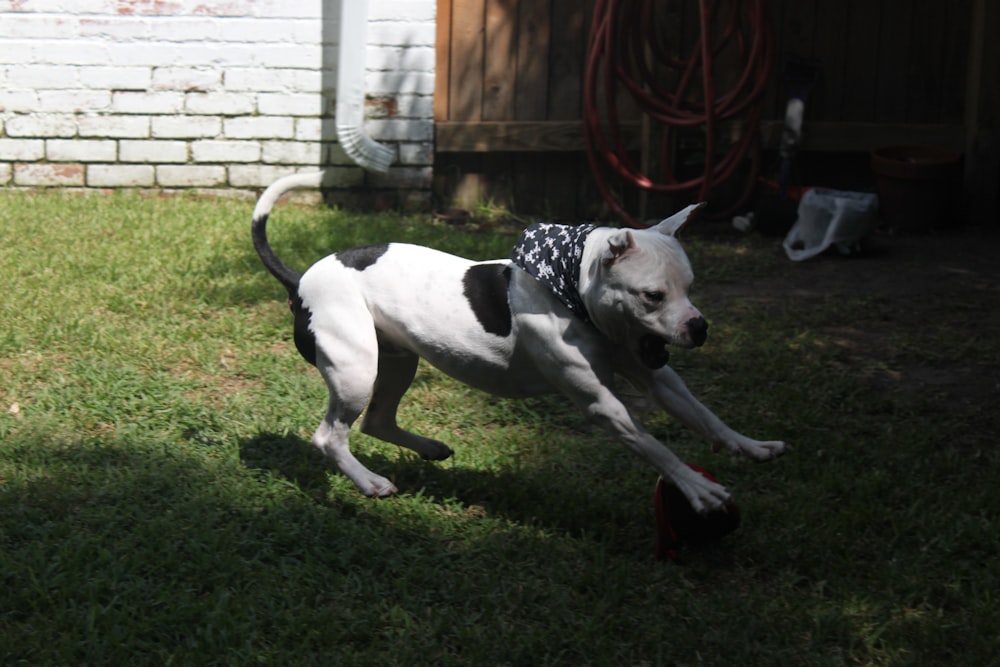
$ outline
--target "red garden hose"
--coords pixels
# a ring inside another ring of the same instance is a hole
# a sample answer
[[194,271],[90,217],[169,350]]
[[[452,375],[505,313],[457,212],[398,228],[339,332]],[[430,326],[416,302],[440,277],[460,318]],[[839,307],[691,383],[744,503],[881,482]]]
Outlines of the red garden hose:
[[[698,36],[686,57],[679,56],[679,44],[667,44],[658,31],[658,17],[668,15],[670,0],[596,0],[591,29],[584,81],[584,119],[588,158],[598,188],[608,205],[632,227],[640,226],[615,194],[615,184],[655,193],[678,193],[707,200],[713,187],[727,182],[753,151],[759,151],[758,128],[763,108],[763,94],[772,69],[773,37],[767,0],[698,0]],[[636,165],[623,134],[620,117],[622,98],[628,96],[641,113],[663,130],[659,153],[661,175],[655,180]],[[673,171],[676,131],[683,128],[701,128],[704,146],[703,174],[682,181]],[[742,71],[727,71],[728,86],[723,91],[712,68],[721,56],[730,68],[742,66]],[[732,208],[742,205],[756,181],[758,159],[753,159],[742,197]],[[725,155],[717,155],[720,131],[735,135]]]

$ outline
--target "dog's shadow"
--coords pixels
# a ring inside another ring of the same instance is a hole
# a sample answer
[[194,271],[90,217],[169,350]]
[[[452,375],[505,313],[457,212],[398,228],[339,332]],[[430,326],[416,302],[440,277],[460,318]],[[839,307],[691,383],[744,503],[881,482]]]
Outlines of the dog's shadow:
[[[466,467],[454,463],[425,461],[407,451],[390,451],[389,455],[381,453],[355,454],[364,465],[389,477],[404,495],[418,493],[434,502],[457,502],[466,507],[519,524],[537,526],[560,534],[581,535],[604,543],[618,544],[624,531],[647,536],[651,527],[640,502],[606,506],[607,497],[593,493],[593,484],[562,484],[554,491],[551,471],[527,468],[483,470]],[[246,467],[263,475],[276,475],[292,483],[304,494],[319,504],[331,505],[337,502],[331,492],[330,473],[340,474],[335,465],[324,457],[309,441],[297,436],[285,434],[262,433],[240,442],[240,458]]]

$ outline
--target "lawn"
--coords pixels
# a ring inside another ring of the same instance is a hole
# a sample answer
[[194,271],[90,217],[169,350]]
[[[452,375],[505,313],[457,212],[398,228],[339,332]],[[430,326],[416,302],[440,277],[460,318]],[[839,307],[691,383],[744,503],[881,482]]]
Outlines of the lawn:
[[[740,529],[715,546],[683,550],[677,562],[654,561],[653,473],[556,397],[514,403],[476,393],[423,365],[399,416],[404,426],[445,441],[457,451],[451,460],[434,464],[356,433],[355,449],[368,466],[393,478],[401,493],[383,501],[364,498],[311,448],[309,439],[325,408],[326,392],[317,373],[296,355],[283,291],[261,266],[248,240],[251,203],[188,198],[3,193],[0,231],[0,665],[38,665],[959,665],[995,665],[1000,654],[1000,507],[996,403],[1000,356],[994,276],[961,267],[923,289],[899,276],[924,274],[921,256],[888,267],[879,259],[821,259],[807,266],[787,263],[773,238],[693,233],[687,244],[700,283],[692,298],[713,323],[705,348],[675,352],[672,362],[696,393],[734,427],[755,437],[787,440],[794,449],[775,463],[756,464],[713,453],[691,433],[656,412],[643,417],[650,429],[686,460],[706,467],[735,493],[744,520]],[[473,257],[506,256],[515,234],[504,226],[452,227],[423,216],[369,215],[301,206],[281,206],[272,218],[272,241],[281,256],[300,269],[333,249],[393,239],[422,243]],[[870,276],[870,289],[840,280],[849,274]]]

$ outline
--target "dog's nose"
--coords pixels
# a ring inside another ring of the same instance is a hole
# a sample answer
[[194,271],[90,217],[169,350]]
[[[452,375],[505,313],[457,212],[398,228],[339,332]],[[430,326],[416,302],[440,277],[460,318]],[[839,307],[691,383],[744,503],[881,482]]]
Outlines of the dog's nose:
[[686,325],[691,341],[695,347],[703,345],[707,338],[707,334],[708,324],[704,317],[696,317],[687,321]]

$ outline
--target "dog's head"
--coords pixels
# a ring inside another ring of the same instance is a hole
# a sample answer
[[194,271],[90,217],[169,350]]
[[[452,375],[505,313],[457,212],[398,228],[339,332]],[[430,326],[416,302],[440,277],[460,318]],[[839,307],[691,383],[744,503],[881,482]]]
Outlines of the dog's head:
[[675,235],[701,205],[690,206],[647,230],[617,230],[607,236],[597,258],[589,267],[590,281],[583,296],[593,320],[599,329],[617,343],[629,346],[646,366],[656,368],[666,364],[668,356],[665,345],[692,348],[703,345],[707,337],[708,322],[689,299],[688,294],[694,278],[690,263]]

